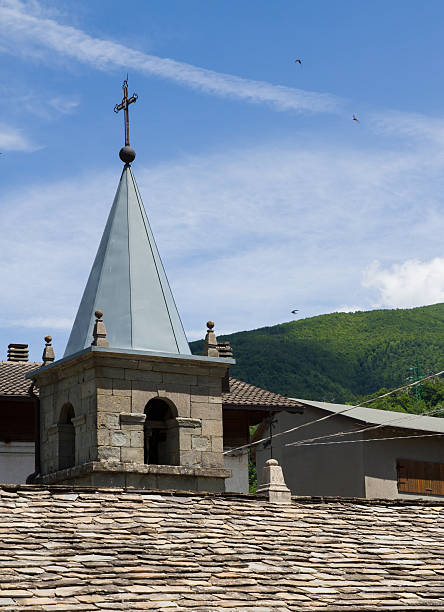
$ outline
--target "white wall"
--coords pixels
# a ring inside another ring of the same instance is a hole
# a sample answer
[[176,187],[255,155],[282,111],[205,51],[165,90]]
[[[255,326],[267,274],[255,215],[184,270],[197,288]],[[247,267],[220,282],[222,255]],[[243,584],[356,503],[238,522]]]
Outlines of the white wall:
[[225,479],[225,491],[230,492],[249,493],[248,460],[248,450],[243,451],[245,452],[239,451],[234,455],[224,455],[224,467],[232,470],[232,477]]
[[27,476],[34,472],[34,442],[9,442],[11,443],[0,442],[0,483],[5,484],[21,484],[25,483]]
[[[375,431],[370,431],[365,435],[369,438],[382,437],[390,437],[398,434],[401,439],[374,441],[364,444],[366,498],[387,498],[391,499],[400,498],[410,499],[415,498],[432,499],[430,495],[420,495],[399,493],[397,485],[397,461],[401,459],[431,462],[444,463],[444,441],[442,437],[402,439],[402,436],[419,435],[424,432],[405,429],[398,429],[382,428]],[[416,423],[412,417],[412,424]],[[436,498],[442,500],[442,496]]]

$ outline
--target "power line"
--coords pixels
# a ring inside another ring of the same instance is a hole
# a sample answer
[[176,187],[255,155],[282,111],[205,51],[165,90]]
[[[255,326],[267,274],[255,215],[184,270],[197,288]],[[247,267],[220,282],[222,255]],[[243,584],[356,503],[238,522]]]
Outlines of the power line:
[[416,438],[422,438],[431,437],[444,436],[444,433],[436,433],[432,434],[413,435],[407,436],[399,436],[379,438],[368,439],[362,440],[356,440],[321,442],[315,442],[311,443],[303,444],[303,446],[328,445],[337,444],[360,443],[364,443],[376,441],[394,440]]
[[[374,398],[371,398],[360,403],[346,408],[346,409],[319,418],[299,425],[282,432],[274,433],[273,438],[279,437],[303,428],[345,413],[356,408],[361,407],[380,399],[387,397],[405,389],[413,387],[425,381],[426,380],[440,376],[444,374],[444,370],[443,370],[422,378],[422,379],[394,389]],[[267,437],[223,452],[224,456],[225,455],[258,445],[269,439],[268,435]],[[419,413],[414,416],[419,416],[426,413]]]
[[331,434],[327,434],[315,438],[300,440],[286,444],[285,446],[294,446],[305,445],[304,442],[313,442],[317,440],[333,437],[338,437],[344,435],[353,435],[367,431],[390,426],[391,424],[401,420],[405,422],[421,416],[429,416],[435,413],[442,412],[444,408],[440,407],[427,410],[420,413],[410,414],[403,413],[402,416],[377,425],[370,425],[358,430],[353,431],[347,430],[349,431],[336,432]]

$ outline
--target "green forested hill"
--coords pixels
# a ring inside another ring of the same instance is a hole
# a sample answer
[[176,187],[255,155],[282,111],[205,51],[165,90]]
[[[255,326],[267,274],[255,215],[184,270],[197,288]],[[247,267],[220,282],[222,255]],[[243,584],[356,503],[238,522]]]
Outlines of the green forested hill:
[[[381,310],[350,313],[334,313],[219,337],[230,341],[237,363],[231,370],[232,375],[246,381],[277,392],[300,398],[339,402],[354,401],[357,397],[373,393],[383,387],[391,388],[405,383],[411,365],[419,359],[424,374],[444,369],[444,303],[411,309]],[[199,353],[202,349],[202,341],[191,343],[192,352]]]

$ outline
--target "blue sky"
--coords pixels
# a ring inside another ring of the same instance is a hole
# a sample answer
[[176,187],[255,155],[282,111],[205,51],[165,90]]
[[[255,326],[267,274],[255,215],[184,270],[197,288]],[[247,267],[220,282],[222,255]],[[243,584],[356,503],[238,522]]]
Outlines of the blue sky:
[[45,333],[52,333],[57,356],[62,354],[122,170],[117,154],[123,139],[123,118],[112,111],[121,99],[121,81],[128,71],[131,91],[140,95],[131,109],[131,141],[138,154],[133,167],[189,339],[202,337],[207,319],[214,319],[219,334],[292,320],[291,309],[299,308],[301,317],[341,310],[408,307],[444,301],[443,205],[444,129],[442,69],[444,5],[441,1],[416,2],[286,1],[225,2],[183,1],[82,2],[0,0],[0,53],[3,112],[0,118],[0,211],[1,237],[0,358],[5,358],[8,342],[28,342],[33,360],[40,358]]

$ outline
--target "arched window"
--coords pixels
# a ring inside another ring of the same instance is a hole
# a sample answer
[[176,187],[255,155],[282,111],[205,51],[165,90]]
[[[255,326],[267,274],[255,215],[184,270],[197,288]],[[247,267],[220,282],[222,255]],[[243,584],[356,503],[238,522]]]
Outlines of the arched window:
[[179,433],[176,419],[177,413],[175,407],[168,402],[159,398],[154,398],[147,403],[145,409],[146,419],[144,427],[144,460],[146,464],[167,465],[179,465]]
[[68,403],[63,406],[61,410],[58,426],[58,456],[59,470],[65,469],[75,465],[75,428],[72,420],[75,416],[73,405]]

